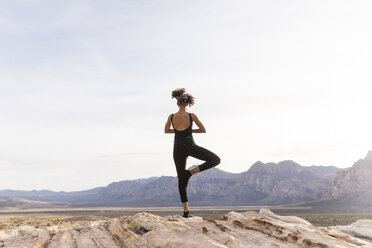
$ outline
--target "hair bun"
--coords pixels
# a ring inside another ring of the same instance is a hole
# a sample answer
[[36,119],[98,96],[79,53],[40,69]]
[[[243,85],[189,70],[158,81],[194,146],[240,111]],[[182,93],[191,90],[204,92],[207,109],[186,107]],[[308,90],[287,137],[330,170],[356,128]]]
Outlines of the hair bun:
[[177,89],[172,91],[172,98],[176,98],[177,99],[177,103],[183,103],[187,102],[191,107],[195,102],[195,99],[191,94],[187,93],[185,88],[177,88]]
[[172,98],[176,98],[180,96],[186,92],[186,89],[184,88],[177,88],[177,89],[172,91]]

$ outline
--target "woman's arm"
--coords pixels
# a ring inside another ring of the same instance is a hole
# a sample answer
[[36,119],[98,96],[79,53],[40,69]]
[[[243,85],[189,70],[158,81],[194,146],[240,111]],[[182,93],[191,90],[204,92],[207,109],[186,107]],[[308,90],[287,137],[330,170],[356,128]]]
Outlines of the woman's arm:
[[169,115],[167,122],[166,121],[164,132],[167,133],[174,133],[174,129],[169,128],[171,127],[171,115]]
[[204,126],[198,118],[194,113],[190,114],[192,115],[193,120],[199,128],[200,129],[193,129],[192,132],[195,133],[206,133],[206,130]]

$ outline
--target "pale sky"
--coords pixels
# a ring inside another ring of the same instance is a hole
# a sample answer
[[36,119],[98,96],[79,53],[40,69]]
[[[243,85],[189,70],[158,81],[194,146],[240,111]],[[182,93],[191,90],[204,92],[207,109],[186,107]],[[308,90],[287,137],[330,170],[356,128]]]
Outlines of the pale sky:
[[[0,189],[16,189],[82,190],[105,185],[117,181],[156,176],[177,176],[172,155],[174,134],[164,134],[164,126],[169,114],[178,111],[175,100],[171,98],[171,90],[184,86],[196,99],[195,105],[187,110],[196,114],[208,131],[204,134],[193,134],[197,144],[214,152],[222,158],[218,169],[237,173],[245,171],[256,161],[277,162],[290,159],[302,165],[332,165],[343,168],[349,167],[372,150],[372,70],[372,1],[275,1],[226,1],[217,0],[177,1],[156,0],[116,1],[35,1],[3,0],[0,9]],[[204,162],[189,156],[187,167]]]

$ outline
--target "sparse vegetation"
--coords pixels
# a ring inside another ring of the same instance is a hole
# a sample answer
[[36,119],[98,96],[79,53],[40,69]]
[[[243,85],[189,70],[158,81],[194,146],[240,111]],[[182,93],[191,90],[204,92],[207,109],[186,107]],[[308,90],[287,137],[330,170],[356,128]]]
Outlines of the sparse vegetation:
[[0,231],[3,230],[5,230],[7,227],[7,225],[2,223],[0,223]]
[[316,226],[320,226],[327,227],[325,226],[345,225],[349,225],[354,222],[360,219],[372,219],[372,214],[311,214],[301,215],[302,214],[298,215],[297,216],[308,221],[312,224]]
[[141,230],[141,226],[139,225],[137,225],[137,223],[133,221],[128,224],[133,227],[135,227],[139,232]]

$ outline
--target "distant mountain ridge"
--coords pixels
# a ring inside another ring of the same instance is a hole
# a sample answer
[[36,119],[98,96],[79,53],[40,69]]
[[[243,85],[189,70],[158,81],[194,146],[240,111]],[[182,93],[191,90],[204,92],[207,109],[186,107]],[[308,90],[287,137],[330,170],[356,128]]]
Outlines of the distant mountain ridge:
[[61,208],[65,207],[69,207],[69,203],[55,203],[49,202],[35,201],[17,198],[4,197],[0,197],[0,208],[5,209],[19,209],[40,208],[52,208],[61,207]]
[[[257,204],[266,204],[270,205],[289,204],[319,199],[322,193],[329,185],[330,179],[318,175],[318,167],[304,167],[290,160],[286,160],[278,163],[279,164],[271,163],[265,164],[261,162],[256,162],[248,171],[243,174],[242,182],[236,186],[244,185],[242,195],[246,196],[248,201],[256,196],[260,198],[257,200]],[[338,169],[334,167],[326,167],[322,166],[322,171],[327,171],[327,173],[334,173],[338,171]]]
[[359,159],[352,167],[339,171],[331,182],[329,187],[323,192],[321,200],[304,204],[310,206],[318,211],[355,212],[372,212],[372,151],[369,151],[364,159]]
[[[191,176],[188,189],[188,198],[195,205],[268,205],[289,204],[320,199],[324,191],[329,187],[331,180],[340,169],[333,166],[314,166],[308,167],[302,166],[289,159],[278,163],[264,163],[257,161],[246,171],[239,173],[229,173],[216,167]],[[46,190],[38,191],[0,190],[0,196],[14,197],[37,201],[72,203],[70,206],[178,206],[180,202],[177,177],[169,176],[163,176],[114,182],[104,187],[97,187],[89,190],[69,192],[57,192]],[[196,167],[192,165],[189,169]]]
[[332,181],[331,185],[328,190],[324,193],[323,197],[327,199],[343,197],[344,196],[357,191],[365,191],[372,187],[372,151],[369,151],[364,159],[360,159],[356,162],[355,162],[353,166],[344,170],[339,171],[336,176]]

